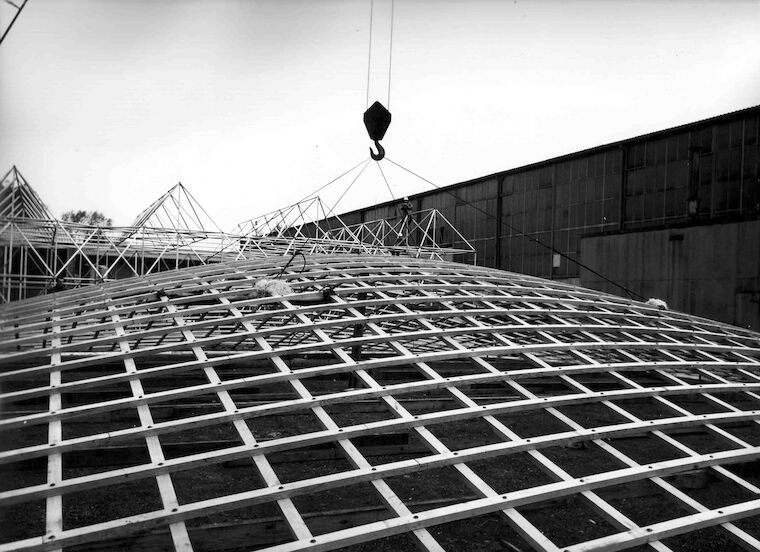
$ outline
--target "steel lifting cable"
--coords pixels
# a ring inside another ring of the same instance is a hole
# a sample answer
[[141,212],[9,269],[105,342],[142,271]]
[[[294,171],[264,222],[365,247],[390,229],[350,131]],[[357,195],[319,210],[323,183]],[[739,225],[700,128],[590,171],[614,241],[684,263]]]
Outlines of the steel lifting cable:
[[334,178],[330,181],[323,185],[306,196],[298,201],[297,203],[300,203],[315,196],[318,193],[346,175],[353,171],[361,165],[370,159],[365,159],[355,165],[340,175]]
[[[370,11],[370,21],[368,54],[367,73],[366,110],[363,117],[365,126],[370,138],[374,143],[377,150],[377,154],[370,147],[370,154],[372,159],[376,161],[382,160],[385,154],[384,148],[380,145],[379,141],[382,140],[391,122],[391,112],[377,100],[369,107],[369,94],[371,75],[372,48],[374,0],[371,0]],[[387,102],[390,106],[390,97],[392,62],[394,14],[395,8],[395,0],[391,0],[391,17],[389,47],[388,90]]]
[[499,225],[499,222],[514,232],[547,249],[599,277],[605,281],[621,289],[627,293],[630,298],[634,298],[640,300],[646,300],[643,296],[621,284],[605,276],[588,266],[538,239],[513,226],[504,220],[499,221],[496,216],[474,205],[470,202],[459,198],[456,194],[446,189],[439,186],[411,170],[399,164],[388,158],[389,162],[416,177],[431,185],[436,189],[445,193],[451,196],[458,201],[463,203],[489,218],[494,219]]
[[[295,203],[297,204],[311,198],[316,194],[350,173],[363,164],[367,163],[370,159],[364,159],[346,171],[315,190]],[[204,258],[203,261],[205,263],[216,256],[220,255],[229,249],[229,248],[238,243],[237,241],[232,241],[220,249]]]
[[[369,108],[369,94],[371,75],[371,61],[372,47],[373,27],[374,17],[373,19],[374,5],[374,0],[371,0],[370,5],[369,34],[368,59],[367,64],[367,74],[366,97],[365,109]],[[387,101],[388,109],[390,109],[391,101],[391,85],[392,65],[393,43],[394,18],[395,6],[395,0],[391,0],[391,13],[390,28],[389,51],[389,59]]]
[[366,98],[365,111],[369,106],[369,90],[370,86],[371,66],[372,37],[373,22],[374,0],[371,0],[370,12],[369,31],[369,41],[368,52],[367,73]]
[[329,210],[327,214],[332,214],[333,216],[337,216],[334,211],[337,207],[339,203],[343,198],[350,190],[358,179],[363,173],[369,163],[369,160],[367,160],[362,168],[358,173],[353,179],[346,189],[341,195],[335,203]]
[[392,199],[395,201],[395,197],[392,191],[388,181],[380,164],[378,162],[377,166],[385,183],[388,190],[390,194]]
[[390,33],[389,56],[388,83],[388,91],[387,96],[388,108],[390,111],[391,103],[391,86],[392,64],[393,40],[394,16],[395,0],[391,0],[391,22]]

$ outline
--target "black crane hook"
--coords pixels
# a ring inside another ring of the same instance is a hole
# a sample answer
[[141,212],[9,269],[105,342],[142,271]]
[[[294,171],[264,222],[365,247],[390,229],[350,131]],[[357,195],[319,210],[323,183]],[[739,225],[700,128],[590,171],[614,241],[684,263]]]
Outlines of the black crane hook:
[[379,153],[375,154],[370,146],[371,158],[376,161],[382,160],[385,155],[385,150],[378,140],[382,140],[391,122],[391,113],[380,103],[376,101],[367,110],[364,114],[364,123],[370,138],[373,141]]
[[374,153],[371,147],[369,149],[371,158],[376,161],[379,161],[383,159],[385,155],[385,150],[378,140],[374,140],[374,143],[378,151],[377,155]]

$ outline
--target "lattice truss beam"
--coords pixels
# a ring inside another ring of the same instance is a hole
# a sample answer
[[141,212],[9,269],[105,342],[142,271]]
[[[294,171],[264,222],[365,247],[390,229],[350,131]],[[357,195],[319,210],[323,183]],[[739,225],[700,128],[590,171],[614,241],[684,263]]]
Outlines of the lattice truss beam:
[[281,274],[294,293],[283,296],[262,295],[255,282],[276,277],[287,261],[283,257],[207,265],[64,292],[2,306],[0,334],[1,437],[0,550],[119,550],[130,546],[203,550],[224,549],[309,550],[354,549],[405,550],[416,545],[422,549],[615,550],[644,545],[658,550],[701,549],[696,543],[760,550],[760,493],[757,465],[760,449],[760,336],[756,333],[555,282],[470,266],[397,257],[315,256]]
[[[349,226],[316,196],[237,224],[232,233],[242,236],[236,260],[254,258],[271,249],[284,250],[288,253],[298,250],[308,254],[349,254],[395,255],[400,254],[416,257],[441,260],[454,255],[465,255],[471,260],[475,260],[475,249],[438,210],[432,209],[409,213],[405,216],[369,221]],[[442,230],[462,246],[457,248],[442,245],[435,235]]]
[[[407,215],[389,219],[380,219],[328,230],[325,237],[338,240],[356,239],[377,248],[393,251],[407,252],[418,258],[442,259],[447,255],[475,256],[475,249],[469,242],[451,223],[445,216],[435,208],[417,211],[410,211]],[[440,236],[447,236],[448,242],[463,244],[457,248],[444,244]]]
[[[127,227],[107,227],[89,226],[56,220],[33,189],[16,168],[12,167],[0,182],[0,303],[35,296],[52,287],[73,288],[113,279],[150,274],[161,271],[228,260],[247,260],[270,256],[288,256],[297,251],[307,254],[363,254],[387,255],[398,254],[439,259],[465,254],[474,260],[474,250],[439,212],[429,211],[394,221],[374,221],[350,228],[316,197],[242,223],[231,233],[223,232],[184,185],[178,183],[153,202]],[[435,240],[435,231],[442,224],[465,243],[465,249],[442,248]],[[406,239],[401,244],[397,238],[402,231]]]

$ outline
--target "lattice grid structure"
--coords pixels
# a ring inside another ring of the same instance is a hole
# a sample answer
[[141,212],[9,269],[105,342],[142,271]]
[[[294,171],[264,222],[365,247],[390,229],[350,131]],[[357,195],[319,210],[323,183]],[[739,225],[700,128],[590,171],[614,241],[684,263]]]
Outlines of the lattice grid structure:
[[642,546],[665,550],[741,547],[760,550],[760,493],[757,464],[760,453],[760,334],[569,285],[480,267],[391,256],[314,256],[282,273],[293,294],[265,297],[254,288],[258,280],[276,278],[288,259],[280,257],[200,266],[58,293],[2,306],[0,376],[2,412],[0,518],[4,520],[0,550],[240,549],[293,550],[406,550],[416,545],[425,550],[614,550]]

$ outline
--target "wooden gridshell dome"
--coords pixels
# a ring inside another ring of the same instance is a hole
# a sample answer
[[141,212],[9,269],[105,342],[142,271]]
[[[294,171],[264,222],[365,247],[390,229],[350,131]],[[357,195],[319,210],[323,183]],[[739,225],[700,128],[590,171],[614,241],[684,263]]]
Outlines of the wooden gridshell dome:
[[[222,263],[122,280],[4,305],[1,314],[0,518],[2,523],[0,550],[354,550],[507,550],[730,549],[760,549],[760,482],[757,469],[760,452],[760,334],[557,282],[479,267],[409,258],[343,255],[284,258]],[[262,295],[255,283],[278,277],[293,289],[284,296]]]

